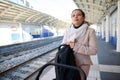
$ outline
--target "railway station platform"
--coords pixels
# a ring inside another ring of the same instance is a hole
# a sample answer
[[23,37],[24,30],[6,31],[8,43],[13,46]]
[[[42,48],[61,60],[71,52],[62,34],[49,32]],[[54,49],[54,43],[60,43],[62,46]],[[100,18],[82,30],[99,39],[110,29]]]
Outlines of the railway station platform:
[[[57,18],[53,16],[48,13],[46,13],[36,10],[31,6],[29,1],[33,1],[31,0],[0,0],[0,80],[35,80],[35,78],[38,72],[40,67],[47,63],[51,61],[54,61],[55,55],[57,51],[58,46],[61,44],[62,36],[63,38],[63,33],[66,27],[70,26],[71,22],[69,24],[69,20],[65,21]],[[86,15],[86,21],[90,23],[90,25],[96,25],[96,30],[95,28],[97,35],[98,47],[99,49],[97,55],[91,56],[93,63],[93,64],[90,69],[89,76],[88,74],[87,80],[120,80],[120,0],[72,0],[73,2],[76,6],[84,11]],[[41,77],[40,80],[52,80],[52,78],[55,78],[55,72],[54,67],[49,67],[49,68],[45,70],[45,71]],[[61,10],[57,8],[54,12],[54,14],[57,10]],[[54,1],[52,2],[63,1],[61,0],[56,0],[58,1]],[[60,4],[59,2],[56,4]],[[63,7],[62,4],[61,7]]]
[[[99,50],[97,54],[98,55],[92,56],[91,55],[92,62],[93,60],[93,65],[91,67],[87,80],[120,80],[120,53],[119,53],[115,51],[115,47],[109,43],[107,43],[99,37],[97,37]],[[55,78],[55,73],[54,66],[53,68],[49,68],[51,69],[47,72],[41,77],[40,76],[40,80],[51,80]]]
[[[57,47],[60,45],[61,41],[62,38],[60,37],[56,38],[53,38],[34,41],[27,43],[26,43],[19,45],[9,46],[7,47],[16,48],[16,50],[19,51],[17,54],[13,53],[17,51],[13,51],[12,50],[12,55],[9,54],[1,56],[0,69],[0,80],[16,80],[14,79],[21,80],[35,80],[36,75],[38,74],[39,68],[45,64],[50,61],[53,61],[55,57]],[[93,60],[93,64],[91,67],[87,80],[120,80],[120,60],[120,52],[116,52],[115,47],[110,43],[106,43],[104,39],[101,39],[101,37],[97,36],[98,46],[98,51],[97,55],[91,56],[92,62]],[[51,79],[55,78],[55,72],[54,67],[50,66],[52,67],[48,67],[47,70],[45,70],[40,78],[40,80],[53,80]],[[56,48],[54,52],[54,50],[51,52],[50,50],[50,46],[51,46],[51,50],[55,48]],[[25,47],[29,46],[29,49],[25,48]],[[24,49],[26,50],[22,52],[19,50],[24,50]],[[36,48],[34,50],[33,46],[35,47],[36,45]],[[18,67],[18,65],[21,65],[21,67]],[[4,72],[4,73],[2,76],[1,73]],[[30,62],[29,62],[30,60],[34,60]],[[37,45],[39,46],[37,48],[36,44]],[[10,72],[10,69],[13,71]],[[26,77],[29,76],[30,78]],[[49,54],[48,54],[49,52],[51,53]],[[14,72],[13,69],[14,69],[15,69]],[[52,43],[50,42],[53,41]],[[22,49],[19,48],[21,47]],[[45,46],[44,44],[45,42]],[[37,59],[38,58],[40,59]],[[28,64],[25,64],[26,63]],[[32,75],[33,74],[35,75]]]

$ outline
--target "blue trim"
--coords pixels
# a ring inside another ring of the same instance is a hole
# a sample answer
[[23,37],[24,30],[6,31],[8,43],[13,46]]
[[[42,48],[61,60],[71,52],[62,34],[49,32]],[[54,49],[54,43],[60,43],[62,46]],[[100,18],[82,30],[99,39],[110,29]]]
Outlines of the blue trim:
[[44,37],[54,36],[54,33],[44,28],[42,28],[42,33],[40,34],[36,34],[32,35],[34,39],[35,38],[39,38]]
[[115,32],[115,36],[110,36],[110,38],[109,39],[112,44],[116,47],[117,42],[116,31]]
[[35,35],[32,35],[34,39],[35,38],[40,38],[42,36],[39,34]]
[[115,47],[116,45],[116,37],[110,36],[110,41]]

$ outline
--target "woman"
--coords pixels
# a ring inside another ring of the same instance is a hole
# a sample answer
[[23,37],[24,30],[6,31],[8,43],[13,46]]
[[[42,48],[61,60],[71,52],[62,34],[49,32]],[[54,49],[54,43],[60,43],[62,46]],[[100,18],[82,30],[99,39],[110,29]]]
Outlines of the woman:
[[90,65],[92,65],[92,62],[90,58],[90,55],[94,55],[96,54],[98,49],[97,44],[96,36],[95,34],[95,30],[91,28],[89,28],[89,24],[86,22],[85,21],[85,13],[80,9],[76,9],[72,11],[71,17],[72,21],[72,25],[68,28],[67,28],[62,41],[62,44],[66,44],[70,45],[71,48],[73,48],[76,60],[76,64],[77,66],[82,68],[86,74],[87,76],[88,74],[90,69]]

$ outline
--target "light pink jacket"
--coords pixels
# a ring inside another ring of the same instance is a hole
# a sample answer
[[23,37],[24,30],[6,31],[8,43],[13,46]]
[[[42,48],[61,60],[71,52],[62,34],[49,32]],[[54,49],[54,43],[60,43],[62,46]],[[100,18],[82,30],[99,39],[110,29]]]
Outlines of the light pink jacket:
[[[76,64],[79,66],[85,64],[89,64],[89,65],[93,64],[90,58],[90,55],[95,55],[97,53],[98,49],[98,47],[96,37],[95,30],[91,28],[88,27],[84,36],[80,38],[78,38],[75,40],[75,44],[74,48],[73,48],[76,60]],[[69,31],[65,33],[62,43],[68,44],[66,43],[68,42],[66,42],[69,36],[66,35],[69,34]]]

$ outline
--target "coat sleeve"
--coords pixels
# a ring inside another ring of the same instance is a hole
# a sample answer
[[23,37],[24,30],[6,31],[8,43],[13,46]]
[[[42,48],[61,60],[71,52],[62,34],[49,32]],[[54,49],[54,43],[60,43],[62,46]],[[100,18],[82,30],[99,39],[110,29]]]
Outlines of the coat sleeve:
[[73,50],[78,53],[86,55],[93,55],[97,54],[98,48],[97,40],[96,37],[95,30],[93,30],[90,32],[88,45],[84,45],[83,43],[78,43],[74,46]]
[[63,36],[62,43],[60,44],[67,44],[67,29],[66,29]]

